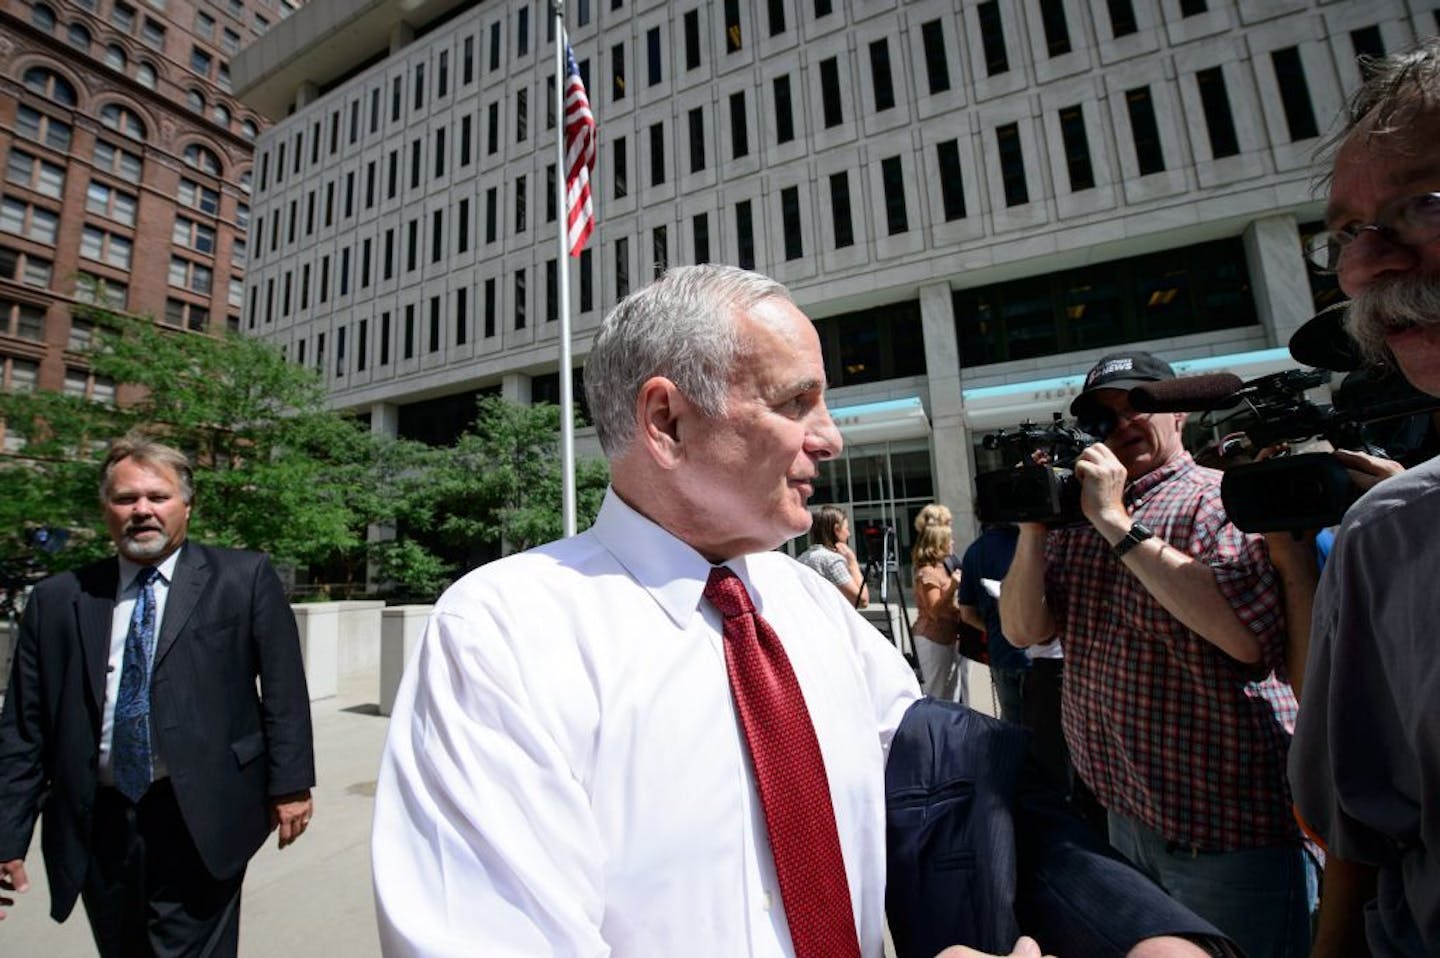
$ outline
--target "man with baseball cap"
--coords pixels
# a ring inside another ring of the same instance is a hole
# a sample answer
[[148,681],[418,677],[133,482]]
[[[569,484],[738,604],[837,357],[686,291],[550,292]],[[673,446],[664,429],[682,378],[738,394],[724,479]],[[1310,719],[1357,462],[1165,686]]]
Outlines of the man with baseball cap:
[[1129,389],[1175,377],[1169,364],[1144,351],[1128,350],[1100,358],[1070,408],[1084,429],[1102,440],[1083,451],[1075,465],[1086,524],[1051,530],[1038,523],[1021,524],[1015,557],[1001,589],[1001,616],[1006,637],[1021,648],[1059,637],[1067,655],[1062,711],[1065,733],[1077,771],[1107,809],[1111,843],[1177,899],[1230,935],[1251,958],[1304,954],[1308,944],[1307,866],[1286,786],[1285,761],[1296,705],[1288,684],[1274,673],[1284,659],[1283,601],[1262,539],[1233,527],[1220,504],[1220,473],[1198,466],[1180,443],[1185,413],[1137,413],[1128,402]]

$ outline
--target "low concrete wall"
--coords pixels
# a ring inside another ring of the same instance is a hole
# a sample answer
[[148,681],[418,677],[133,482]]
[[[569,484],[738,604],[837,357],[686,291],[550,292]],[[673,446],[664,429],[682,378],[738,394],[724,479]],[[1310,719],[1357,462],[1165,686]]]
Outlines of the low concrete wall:
[[338,675],[343,676],[377,669],[380,663],[381,647],[381,614],[386,604],[380,600],[347,600],[327,604],[335,606],[338,610],[338,635],[339,639],[337,655]]
[[433,606],[429,605],[403,605],[386,607],[381,614],[381,640],[379,710],[382,715],[389,716],[393,710],[396,696],[404,671],[414,654]]
[[340,603],[304,603],[291,606],[296,619],[310,700],[314,701],[335,696],[338,691],[338,667],[340,611],[337,607]]

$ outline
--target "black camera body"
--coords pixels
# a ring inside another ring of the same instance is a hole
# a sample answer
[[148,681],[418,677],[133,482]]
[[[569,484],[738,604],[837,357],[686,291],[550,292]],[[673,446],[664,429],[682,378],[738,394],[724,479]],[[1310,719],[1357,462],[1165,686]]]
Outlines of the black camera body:
[[[1255,449],[1282,443],[1299,443],[1322,437],[1338,448],[1356,449],[1388,458],[1401,458],[1370,441],[1366,426],[1440,410],[1440,400],[1417,391],[1397,375],[1359,377],[1343,386],[1332,406],[1305,399],[1305,390],[1330,382],[1330,372],[1318,369],[1292,369],[1247,382],[1224,406],[1243,406],[1253,420],[1241,429]],[[1359,494],[1346,469],[1330,453],[1310,453],[1236,465],[1227,469],[1222,484],[1222,500],[1230,520],[1245,532],[1297,531],[1336,524]]]
[[984,448],[1004,452],[1009,460],[1020,464],[1010,468],[988,471],[976,475],[976,509],[979,520],[986,523],[1041,522],[1051,526],[1071,525],[1085,521],[1080,506],[1080,483],[1073,471],[1074,460],[1085,448],[1098,440],[1074,426],[1065,425],[1061,416],[1056,414],[1051,424],[1043,426],[1027,421],[1012,430],[999,430],[982,437]]

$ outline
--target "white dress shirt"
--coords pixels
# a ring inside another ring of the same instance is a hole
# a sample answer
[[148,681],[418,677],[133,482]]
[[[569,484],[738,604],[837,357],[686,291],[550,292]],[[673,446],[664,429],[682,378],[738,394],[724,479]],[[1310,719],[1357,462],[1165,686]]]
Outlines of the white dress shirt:
[[[126,640],[131,618],[140,593],[135,579],[143,567],[118,555],[119,573],[111,633],[98,768],[99,781],[106,785],[114,785],[110,759],[113,741],[114,716],[123,666]],[[177,548],[158,565],[159,574],[152,583],[156,603],[154,631],[158,643],[169,588],[181,550]],[[158,780],[169,775],[152,735],[152,780]]]
[[[753,774],[728,688],[719,615],[701,596],[711,565],[694,550],[630,508],[610,491],[593,527],[582,535],[488,564],[464,577],[441,597],[399,690],[377,788],[372,853],[382,951],[387,955],[586,956],[698,956],[776,958],[793,955]],[[905,660],[828,583],[783,554],[771,552],[728,561],[781,638],[803,691],[826,764],[862,955],[882,954],[885,842],[884,762],[891,735],[919,690]]]

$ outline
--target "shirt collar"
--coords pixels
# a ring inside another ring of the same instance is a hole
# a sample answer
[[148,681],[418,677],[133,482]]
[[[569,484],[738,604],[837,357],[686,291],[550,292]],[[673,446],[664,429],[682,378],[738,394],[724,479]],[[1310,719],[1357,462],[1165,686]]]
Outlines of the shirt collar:
[[1188,452],[1183,450],[1164,464],[1132,481],[1125,489],[1125,500],[1130,503],[1171,478],[1194,467],[1194,460]]
[[[135,579],[143,566],[130,560],[122,555],[117,555],[119,566],[119,582],[121,594],[134,587]],[[167,585],[172,582],[180,554],[184,547],[183,542],[181,547],[174,550],[157,566],[159,573],[160,580]]]
[[[611,487],[606,492],[601,508],[590,531],[600,543],[667,614],[678,627],[685,628],[701,605],[706,583],[713,565],[692,547],[630,506]],[[741,556],[723,563],[736,573],[753,596],[746,557]]]

